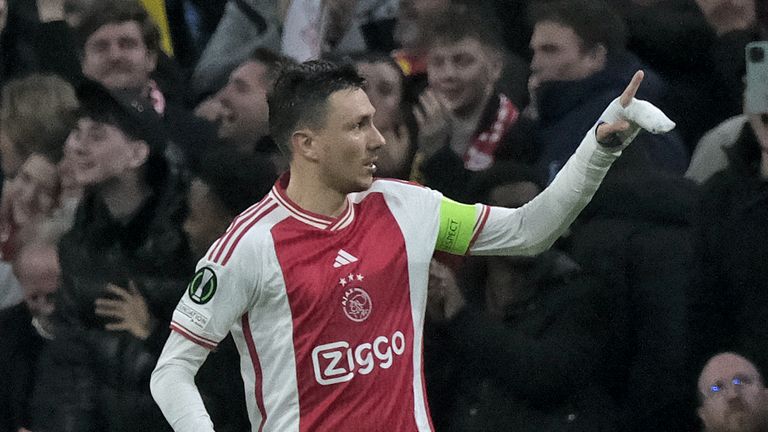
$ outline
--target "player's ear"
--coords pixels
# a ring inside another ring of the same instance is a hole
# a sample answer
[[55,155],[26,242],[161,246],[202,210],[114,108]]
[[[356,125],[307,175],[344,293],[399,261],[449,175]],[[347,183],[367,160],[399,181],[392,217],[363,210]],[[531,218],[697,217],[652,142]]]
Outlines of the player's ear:
[[318,160],[319,153],[318,152],[318,143],[315,135],[311,129],[301,129],[294,132],[291,136],[291,141],[292,151],[294,156],[300,156],[306,159],[314,161]]

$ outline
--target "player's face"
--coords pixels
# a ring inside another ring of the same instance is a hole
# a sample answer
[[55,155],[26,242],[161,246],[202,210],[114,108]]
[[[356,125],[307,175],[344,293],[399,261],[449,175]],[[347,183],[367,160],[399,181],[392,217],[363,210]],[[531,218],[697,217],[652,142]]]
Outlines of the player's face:
[[67,140],[66,145],[72,157],[72,169],[74,178],[78,185],[85,187],[100,185],[120,178],[126,174],[139,168],[147,160],[139,153],[147,154],[136,146],[147,146],[145,142],[131,139],[115,126],[104,123],[96,122],[89,118],[81,118],[77,123],[71,138]]
[[456,42],[441,42],[434,45],[430,51],[428,59],[428,74],[430,86],[434,88],[447,108],[455,114],[460,116],[474,113],[484,102],[500,73],[501,67],[500,60],[477,40],[473,38],[466,38]]
[[334,92],[327,100],[325,126],[314,135],[318,145],[317,159],[321,169],[322,182],[327,186],[343,194],[367,190],[372,183],[376,168],[377,152],[385,144],[385,140],[373,123],[374,109],[363,89],[351,89]]
[[581,40],[572,28],[550,21],[542,21],[535,25],[530,44],[533,54],[531,65],[532,76],[539,82],[556,81],[572,81],[584,79],[603,68],[603,58],[592,51],[583,49]]
[[201,257],[216,239],[224,233],[232,218],[223,211],[218,199],[213,196],[208,186],[198,179],[194,179],[190,185],[188,200],[189,209],[183,227],[192,251],[197,257]]
[[84,54],[82,64],[83,74],[111,89],[133,89],[145,87],[156,65],[156,54],[150,51],[144,42],[139,24],[133,20],[121,23],[106,24],[89,36],[84,46]]

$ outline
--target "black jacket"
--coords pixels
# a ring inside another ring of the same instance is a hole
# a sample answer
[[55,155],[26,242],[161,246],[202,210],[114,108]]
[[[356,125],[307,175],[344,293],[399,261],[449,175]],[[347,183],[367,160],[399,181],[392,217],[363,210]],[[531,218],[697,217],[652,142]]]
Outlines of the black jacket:
[[[598,121],[601,114],[610,103],[622,93],[635,71],[645,69],[645,78],[638,92],[637,98],[659,104],[668,88],[658,75],[649,70],[634,56],[629,53],[611,55],[604,69],[584,79],[575,81],[555,81],[543,83],[537,92],[538,100],[539,119],[534,128],[534,144],[541,152],[539,164],[543,173],[551,180],[574,152],[588,130]],[[689,155],[680,138],[673,132],[661,135],[652,135],[643,131],[640,136],[644,140],[633,143],[634,147],[641,146],[646,147],[653,160],[660,167],[668,171],[682,174],[687,167]]]
[[46,345],[47,341],[39,335],[32,324],[32,317],[26,305],[22,303],[13,307],[0,311],[0,407],[0,432],[16,432],[22,427],[31,428],[30,402],[37,371],[37,362],[41,349]]
[[442,325],[429,324],[425,331],[425,366],[430,407],[437,430],[454,432],[551,431],[614,431],[615,412],[611,399],[594,378],[600,371],[604,353],[605,318],[608,307],[602,300],[603,285],[600,280],[581,274],[575,263],[561,253],[549,251],[537,258],[531,278],[537,289],[532,297],[509,308],[503,322],[489,318],[481,305],[467,307],[450,322]]
[[597,193],[571,229],[572,256],[589,271],[596,273],[608,281],[611,297],[611,336],[607,339],[609,358],[601,377],[622,410],[623,431],[658,430],[683,431],[691,424],[695,406],[689,397],[688,389],[696,389],[684,379],[690,366],[686,363],[688,335],[686,323],[687,301],[686,294],[695,276],[695,261],[692,242],[693,222],[698,195],[697,186],[688,180],[664,174],[650,164],[633,144],[611,169]]
[[[194,264],[181,228],[185,210],[185,185],[171,176],[143,205],[125,226],[112,219],[105,205],[94,195],[86,196],[78,209],[72,230],[61,239],[59,250],[63,281],[57,300],[55,339],[43,353],[35,401],[35,423],[33,431],[107,431],[170,430],[149,393],[149,379],[168,333],[168,326],[174,307],[183,293],[188,278],[192,273]],[[132,280],[146,300],[155,322],[151,336],[144,342],[125,332],[104,331],[105,321],[94,314],[94,300],[105,295],[105,286],[108,282],[125,288]]]
[[714,353],[733,350],[751,359],[761,371],[768,370],[768,331],[765,324],[768,319],[768,225],[768,182],[759,175],[760,147],[751,128],[747,123],[740,137],[731,149],[729,167],[716,174],[705,184],[699,216],[697,244],[702,266],[702,275],[696,290],[691,293],[694,302],[692,306],[692,326],[696,328],[694,346],[699,364]]

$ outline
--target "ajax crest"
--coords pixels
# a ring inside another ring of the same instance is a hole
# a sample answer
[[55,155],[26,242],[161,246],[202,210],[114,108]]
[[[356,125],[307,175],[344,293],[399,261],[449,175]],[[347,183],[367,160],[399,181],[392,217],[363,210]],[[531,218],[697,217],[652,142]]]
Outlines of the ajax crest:
[[356,282],[360,282],[365,278],[361,275],[354,275],[350,274],[347,278],[340,281],[340,285],[346,288],[342,301],[342,307],[345,314],[349,319],[355,322],[363,322],[370,316],[372,309],[372,302],[370,297],[366,291],[360,287],[347,286]]

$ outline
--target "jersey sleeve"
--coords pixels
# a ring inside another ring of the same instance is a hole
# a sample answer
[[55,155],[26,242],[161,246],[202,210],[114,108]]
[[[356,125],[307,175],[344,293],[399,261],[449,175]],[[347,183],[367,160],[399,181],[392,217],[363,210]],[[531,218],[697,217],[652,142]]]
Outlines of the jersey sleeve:
[[225,241],[226,234],[221,239],[213,244],[205,257],[198,262],[197,268],[174,312],[170,328],[193,342],[210,350],[215,349],[218,344],[227,334],[235,321],[251,307],[256,297],[259,285],[259,262],[258,249],[247,236],[232,250],[231,257],[225,260],[217,259],[216,249]]
[[477,255],[524,255],[531,256],[541,253],[550,247],[572,223],[591,199],[611,165],[621,152],[603,148],[597,144],[594,126],[587,134],[580,145],[551,184],[534,199],[522,207],[515,209],[496,207],[487,207],[487,213],[479,224],[475,239],[470,248],[470,253]]

